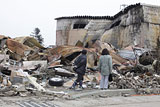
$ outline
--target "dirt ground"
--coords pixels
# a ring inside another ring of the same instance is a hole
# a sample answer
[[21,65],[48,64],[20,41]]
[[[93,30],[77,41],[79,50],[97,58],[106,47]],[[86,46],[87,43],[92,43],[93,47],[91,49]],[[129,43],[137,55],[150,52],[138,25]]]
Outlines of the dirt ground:
[[[98,97],[82,98],[71,100],[59,99],[55,99],[52,97],[33,97],[1,97],[0,100],[0,107],[22,107],[16,102],[23,102],[32,101],[37,102],[37,104],[43,103],[44,102],[53,105],[48,107],[129,107],[127,106],[132,107],[159,107],[160,103],[160,97],[159,95],[155,95],[153,96],[141,96],[123,97],[108,97],[104,98]],[[41,107],[39,106],[31,106],[34,107]],[[25,106],[28,107],[32,107],[30,106]]]
[[[131,96],[127,97],[119,96],[114,96],[98,95],[88,96],[81,98],[72,99],[68,98],[68,95],[63,96],[57,95],[46,95],[37,93],[36,95],[27,96],[23,97],[18,96],[0,97],[0,107],[129,107],[127,106],[132,107],[159,107],[160,103],[160,97],[159,95],[145,96]],[[83,93],[87,92],[96,91],[101,91],[103,90],[95,89],[85,89],[81,91],[76,91],[68,89],[68,87],[51,87],[50,89],[54,91],[63,91],[67,93],[69,93],[69,95],[74,95]],[[46,104],[45,106],[41,104]],[[26,105],[24,104],[28,104],[28,105]],[[33,104],[31,105],[29,105],[29,104]]]
[[[160,97],[159,95],[145,96],[130,96],[126,97],[122,96],[114,96],[100,95],[102,94],[96,95],[91,95],[83,97],[79,97],[73,98],[69,96],[73,96],[82,94],[95,91],[102,91],[104,92],[106,90],[92,89],[85,89],[81,91],[74,90],[70,90],[69,87],[48,87],[47,89],[58,92],[62,92],[69,93],[65,95],[57,94],[48,95],[40,93],[31,94],[23,97],[18,95],[16,96],[0,97],[0,107],[129,107],[127,106],[132,107],[159,107],[160,103]],[[111,89],[109,90],[113,90],[115,89]]]

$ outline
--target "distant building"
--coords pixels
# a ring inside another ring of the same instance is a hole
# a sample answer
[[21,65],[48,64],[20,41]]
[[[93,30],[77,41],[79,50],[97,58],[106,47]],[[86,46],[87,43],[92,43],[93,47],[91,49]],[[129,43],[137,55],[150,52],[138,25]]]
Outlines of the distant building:
[[157,41],[160,36],[160,7],[158,6],[149,5],[143,4],[138,3],[138,4],[128,6],[114,16],[80,16],[62,17],[56,18],[57,22],[56,35],[56,45],[75,45],[79,41],[83,43],[84,44],[82,45],[87,47],[88,42],[93,42],[97,40],[100,40],[104,42],[108,42],[115,46],[117,48],[122,48],[126,47],[130,45],[137,45],[141,47],[151,48],[155,48],[157,45]]

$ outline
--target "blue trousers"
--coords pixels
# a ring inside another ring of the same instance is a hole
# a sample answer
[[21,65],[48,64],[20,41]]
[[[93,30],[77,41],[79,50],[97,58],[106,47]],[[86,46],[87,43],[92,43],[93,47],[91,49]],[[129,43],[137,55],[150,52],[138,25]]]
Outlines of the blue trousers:
[[78,74],[77,78],[74,82],[72,86],[74,89],[76,85],[79,84],[80,86],[81,87],[82,87],[83,81],[83,75],[82,74]]

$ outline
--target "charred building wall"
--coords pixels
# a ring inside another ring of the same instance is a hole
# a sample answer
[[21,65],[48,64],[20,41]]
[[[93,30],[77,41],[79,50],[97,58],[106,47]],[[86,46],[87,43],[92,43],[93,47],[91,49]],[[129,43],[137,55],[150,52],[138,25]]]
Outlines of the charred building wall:
[[110,21],[103,19],[96,19],[96,20],[85,18],[87,19],[83,18],[85,19],[78,18],[74,19],[70,18],[72,19],[63,19],[57,20],[56,38],[56,45],[75,45],[78,41],[85,42],[91,40],[95,38],[96,39],[102,35],[104,33],[105,27]]
[[104,42],[108,42],[115,46],[117,48],[122,48],[126,47],[130,45],[137,45],[140,47],[151,48],[155,48],[157,45],[157,39],[160,35],[160,7],[158,6],[149,5],[143,4],[134,4],[136,5],[131,5],[127,7],[115,15],[113,16],[84,16],[64,17],[56,18],[57,22],[56,39],[56,45],[74,45],[78,42],[76,41],[80,41],[84,44],[82,45],[86,47],[87,43],[97,40],[100,40]]

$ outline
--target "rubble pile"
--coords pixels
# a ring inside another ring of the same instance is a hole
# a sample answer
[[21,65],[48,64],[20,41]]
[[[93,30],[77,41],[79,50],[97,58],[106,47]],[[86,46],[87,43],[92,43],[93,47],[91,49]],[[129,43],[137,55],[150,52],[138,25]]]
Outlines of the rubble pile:
[[[42,94],[53,95],[58,95],[62,96],[68,94],[63,91],[58,91],[60,90],[55,91],[52,87],[58,87],[62,86],[63,89],[67,90],[71,85],[75,79],[77,74],[73,71],[73,61],[79,56],[81,52],[84,48],[76,46],[56,46],[52,48],[46,48],[40,45],[37,40],[31,37],[18,37],[14,39],[0,35],[0,96],[13,96],[17,95],[21,96],[36,95]],[[103,42],[97,40],[93,43],[88,45],[87,49],[87,71],[84,79],[84,83],[83,87],[87,89],[94,89],[98,88],[100,79],[100,75],[97,69],[96,70],[98,63],[99,59],[102,49],[106,48],[108,49],[113,60],[113,70],[112,72],[113,76],[113,80],[109,84],[109,89],[135,89],[138,94],[144,94],[148,93],[149,94],[154,93],[158,94],[160,91],[157,89],[160,88],[160,66],[159,68],[160,62],[158,58],[156,51],[151,50],[133,46],[129,46],[122,50],[115,49],[111,44]],[[156,89],[156,91],[148,91],[148,89]]]

